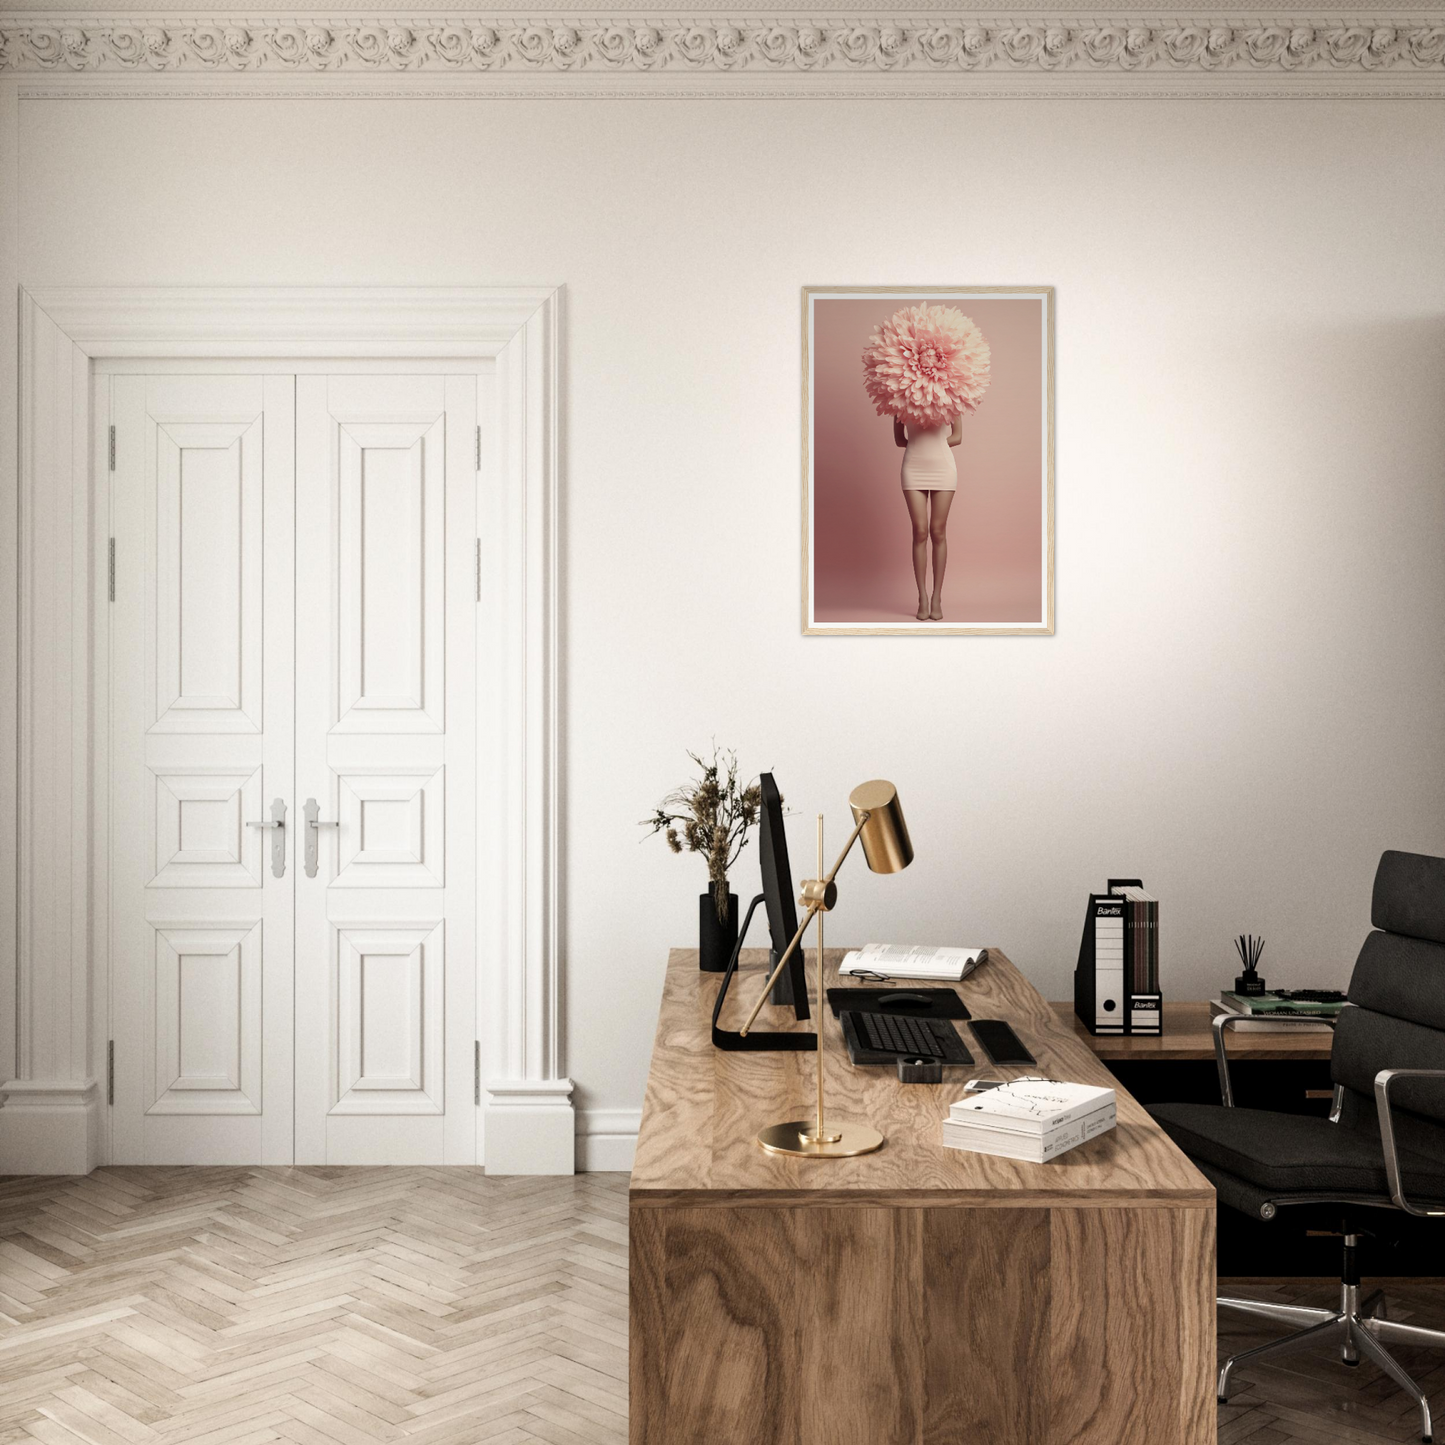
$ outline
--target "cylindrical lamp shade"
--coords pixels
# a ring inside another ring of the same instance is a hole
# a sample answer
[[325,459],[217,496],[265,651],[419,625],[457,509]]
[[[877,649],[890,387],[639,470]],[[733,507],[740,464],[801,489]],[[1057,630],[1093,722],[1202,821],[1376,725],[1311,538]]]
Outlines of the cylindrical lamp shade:
[[894,873],[906,868],[913,860],[914,852],[894,784],[883,780],[874,780],[858,785],[850,795],[849,803],[856,824],[867,816],[859,836],[869,868],[877,873]]

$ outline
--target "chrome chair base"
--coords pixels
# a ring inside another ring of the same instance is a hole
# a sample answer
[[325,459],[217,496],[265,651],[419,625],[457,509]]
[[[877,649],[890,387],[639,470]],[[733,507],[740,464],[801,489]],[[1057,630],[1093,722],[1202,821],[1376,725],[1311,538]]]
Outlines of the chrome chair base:
[[1299,1327],[1294,1333],[1230,1357],[1219,1370],[1217,1396],[1220,1403],[1225,1403],[1231,1374],[1237,1366],[1259,1362],[1318,1345],[1338,1344],[1342,1363],[1355,1367],[1364,1356],[1390,1377],[1400,1389],[1416,1401],[1421,1415],[1421,1440],[1432,1441],[1432,1419],[1427,1397],[1384,1346],[1386,1341],[1445,1349],[1445,1332],[1389,1321],[1383,1292],[1377,1289],[1361,1300],[1358,1285],[1342,1283],[1340,1309],[1334,1310],[1219,1296],[1217,1305]]

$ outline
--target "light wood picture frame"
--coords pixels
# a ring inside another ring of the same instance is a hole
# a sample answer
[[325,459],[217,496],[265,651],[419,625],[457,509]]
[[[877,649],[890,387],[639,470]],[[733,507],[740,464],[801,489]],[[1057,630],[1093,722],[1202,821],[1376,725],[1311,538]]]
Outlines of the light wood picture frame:
[[[1050,286],[806,286],[802,288],[802,629],[805,635],[1053,635],[1055,609],[1054,287]],[[925,408],[895,429],[895,405]],[[874,362],[865,386],[865,351]]]

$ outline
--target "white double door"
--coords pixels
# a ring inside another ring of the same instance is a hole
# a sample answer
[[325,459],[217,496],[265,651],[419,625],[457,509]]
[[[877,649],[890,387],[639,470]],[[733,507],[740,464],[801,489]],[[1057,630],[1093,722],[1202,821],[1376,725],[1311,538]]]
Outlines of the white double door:
[[474,1160],[475,525],[478,379],[475,375],[273,374],[117,374],[109,378],[114,441],[111,511],[116,553],[110,636],[110,944],[114,1096],[111,1158],[117,1163],[448,1163]]

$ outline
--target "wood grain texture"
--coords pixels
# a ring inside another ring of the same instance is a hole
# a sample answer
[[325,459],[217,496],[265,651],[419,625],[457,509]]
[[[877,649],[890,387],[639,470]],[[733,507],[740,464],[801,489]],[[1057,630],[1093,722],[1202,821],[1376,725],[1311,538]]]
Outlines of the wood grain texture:
[[[838,1117],[872,1123],[888,1140],[880,1152],[854,1160],[820,1162],[767,1155],[754,1143],[757,1130],[771,1122],[808,1116],[814,1099],[812,1053],[726,1053],[711,1047],[710,1016],[720,976],[698,973],[696,951],[674,949],[669,959],[632,1181],[632,1203],[670,1208],[680,1203],[829,1204],[866,1199],[891,1204],[955,1202],[997,1207],[1051,1204],[1212,1204],[1213,1189],[1001,951],[959,988],[974,1018],[1006,1018],[1038,1059],[1038,1068],[957,1070],[944,1085],[903,1085],[887,1069],[852,1067],[832,1012],[825,1021],[824,1056],[828,1108]],[[939,1140],[940,1122],[971,1076],[1009,1077],[1028,1071],[1118,1089],[1118,1128],[1046,1166],[944,1149]],[[746,949],[726,1010],[731,1027],[740,1024],[763,982],[766,954]],[[770,1005],[760,1015],[759,1027],[810,1030]],[[843,949],[827,951],[826,986],[835,986]],[[983,1056],[965,1027],[963,1035],[977,1058]]]
[[944,1209],[923,1212],[925,1363],[925,1438],[933,1445],[1037,1445],[1047,1439],[1049,1392],[1038,1387],[1049,1345],[1050,1285],[1050,1212],[1042,1209]]
[[667,1445],[660,1433],[665,1416],[666,1388],[666,1355],[661,1323],[664,1319],[665,1287],[664,1225],[667,1216],[659,1211],[635,1211],[630,1220],[629,1265],[629,1417],[636,1424],[632,1434],[633,1445]]
[[[1215,1056],[1209,1003],[1194,1001],[1164,1002],[1163,1009],[1163,1034],[1156,1037],[1092,1036],[1076,1016],[1072,1002],[1055,1001],[1052,1006],[1063,1024],[1101,1060],[1174,1061],[1212,1061]],[[1233,1028],[1226,1039],[1230,1059],[1309,1061],[1329,1059],[1333,1035],[1295,1028],[1287,1032],[1255,1032]]]
[[631,1445],[702,1445],[723,1440],[759,1445],[1161,1445],[1205,1445],[1213,1436],[1213,1211],[1208,1209],[887,1209],[858,1205],[818,1208],[634,1210],[633,1266],[665,1281],[662,1291],[633,1288]]
[[794,1383],[800,1394],[800,1428],[803,1441],[828,1440],[837,1445],[914,1445],[919,1440],[923,1399],[923,1331],[926,1315],[917,1308],[927,1267],[921,1245],[923,1215],[882,1208],[841,1207],[828,1209],[787,1211],[796,1229],[798,1256],[794,1280],[797,1302],[802,1373]]
[[788,1209],[750,1211],[744,1229],[737,1229],[730,1213],[695,1208],[666,1214],[664,1353],[665,1387],[664,1427],[656,1437],[670,1445],[708,1445],[719,1440],[800,1445],[799,1393],[802,1386],[797,1215]]
[[1157,1445],[1166,1441],[1206,1441],[1214,1428],[1205,1405],[1212,1396],[1214,1325],[1214,1211],[1187,1209],[1146,1211],[1057,1209],[1051,1212],[1051,1332],[1049,1445],[1083,1445],[1108,1440],[1120,1445]]

